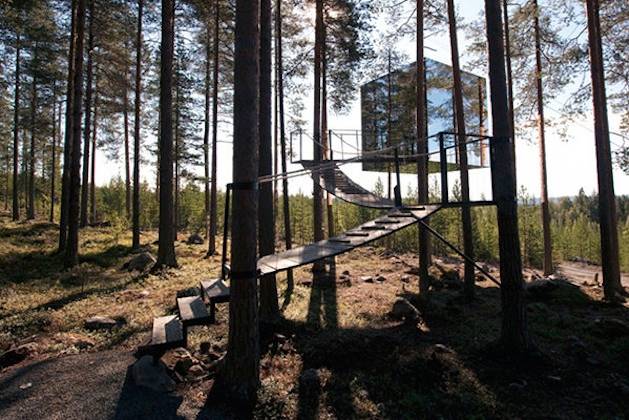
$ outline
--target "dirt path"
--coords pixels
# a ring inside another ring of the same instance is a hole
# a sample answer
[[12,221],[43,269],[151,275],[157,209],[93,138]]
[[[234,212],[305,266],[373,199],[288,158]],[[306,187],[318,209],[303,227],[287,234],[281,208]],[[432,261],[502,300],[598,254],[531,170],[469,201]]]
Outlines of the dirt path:
[[[601,267],[597,265],[591,265],[582,263],[566,262],[562,262],[559,266],[559,271],[568,278],[578,284],[589,283],[593,282],[596,273],[598,273],[598,279],[599,283],[602,282],[602,276]],[[625,287],[629,287],[629,274],[625,273],[622,273],[622,283]]]
[[157,418],[164,419],[197,418],[199,409],[187,405],[181,396],[175,394],[159,394],[147,389],[134,386],[127,368],[134,360],[130,354],[117,351],[104,351],[33,362],[0,375],[0,418],[5,419],[132,419]]

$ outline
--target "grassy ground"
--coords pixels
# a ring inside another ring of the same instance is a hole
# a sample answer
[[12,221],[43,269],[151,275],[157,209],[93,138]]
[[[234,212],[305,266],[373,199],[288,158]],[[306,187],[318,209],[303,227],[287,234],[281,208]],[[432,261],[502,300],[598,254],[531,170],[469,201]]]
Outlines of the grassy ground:
[[[544,297],[528,302],[529,326],[542,355],[537,362],[524,364],[492,350],[491,344],[500,331],[500,290],[488,281],[479,281],[476,302],[466,305],[460,298],[460,290],[438,279],[419,325],[408,325],[392,319],[388,313],[398,295],[413,299],[418,288],[414,255],[392,255],[379,248],[363,248],[337,258],[336,279],[313,284],[306,268],[295,271],[296,287],[290,295],[285,294],[283,275],[279,279],[284,318],[264,339],[261,366],[262,385],[254,416],[262,418],[623,418],[629,411],[629,336],[615,333],[605,322],[611,318],[629,322],[628,307],[602,304],[600,287],[563,286]],[[81,235],[82,264],[75,271],[64,272],[55,254],[56,226],[46,223],[12,224],[3,219],[0,230],[0,349],[16,343],[35,342],[36,352],[31,358],[57,357],[62,354],[117,348],[132,350],[147,337],[153,317],[175,312],[175,292],[196,286],[201,279],[217,277],[220,258],[203,259],[206,246],[177,243],[177,254],[181,268],[158,276],[122,271],[119,267],[130,258],[130,235],[114,235],[106,229],[87,228]],[[189,347],[196,352],[201,342],[209,341],[217,354],[225,351],[227,332],[226,307],[219,307],[218,325],[196,328],[190,336]],[[178,384],[177,393],[199,408],[201,417],[215,407],[207,400],[213,384],[212,379]],[[109,333],[85,331],[83,321],[94,314],[125,318],[126,325]],[[438,261],[440,269],[432,271],[437,278],[445,271],[461,268],[456,261]],[[151,244],[157,237],[151,232],[142,235],[142,243]],[[363,282],[361,276],[385,276],[384,281]],[[348,270],[350,281],[340,280],[340,273]]]

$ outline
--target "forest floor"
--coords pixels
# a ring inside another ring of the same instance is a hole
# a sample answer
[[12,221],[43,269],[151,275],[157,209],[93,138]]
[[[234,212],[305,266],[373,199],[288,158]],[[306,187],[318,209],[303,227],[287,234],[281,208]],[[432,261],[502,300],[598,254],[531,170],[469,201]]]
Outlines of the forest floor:
[[[314,284],[307,268],[295,270],[295,289],[287,295],[284,275],[278,276],[283,319],[265,334],[262,341],[261,388],[253,416],[263,418],[626,418],[629,406],[629,304],[603,304],[602,289],[593,282],[596,267],[570,263],[560,265],[568,280],[551,289],[529,296],[527,311],[531,333],[540,355],[526,362],[495,351],[492,344],[500,332],[500,291],[492,282],[478,278],[476,301],[465,304],[455,272],[463,270],[459,260],[435,258],[432,273],[435,278],[429,304],[421,306],[422,317],[419,323],[404,323],[393,318],[390,313],[396,298],[405,297],[414,303],[419,281],[415,273],[416,255],[393,255],[382,248],[366,247],[336,258],[336,276]],[[133,350],[147,339],[153,317],[175,312],[176,293],[197,286],[200,280],[218,277],[220,257],[204,258],[206,246],[177,242],[179,269],[166,271],[158,275],[121,270],[122,264],[130,259],[130,235],[107,228],[87,228],[81,232],[81,265],[70,272],[64,271],[59,257],[55,255],[57,226],[43,222],[12,224],[5,218],[0,221],[0,352],[22,344],[29,350],[26,359],[0,370],[0,418],[46,418],[138,418],[142,416],[168,418],[226,418],[239,416],[210,398],[213,382],[211,376],[198,380],[179,380],[175,391],[166,396],[134,388],[128,372]],[[216,325],[194,328],[189,337],[189,350],[202,364],[225,353],[227,334],[227,305],[220,305]],[[98,314],[120,320],[120,326],[110,331],[87,331],[83,321]],[[148,232],[142,236],[142,243],[152,244],[157,234]],[[493,276],[498,276],[496,265],[486,264]],[[526,269],[527,280],[538,273]],[[146,245],[155,254],[155,245]]]

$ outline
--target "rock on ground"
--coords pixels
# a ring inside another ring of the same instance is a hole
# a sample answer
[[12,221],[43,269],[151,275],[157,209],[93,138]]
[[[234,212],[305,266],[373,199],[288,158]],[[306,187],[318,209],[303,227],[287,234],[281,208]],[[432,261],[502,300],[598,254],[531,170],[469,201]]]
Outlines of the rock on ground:
[[148,252],[144,252],[135,256],[122,266],[122,269],[125,269],[129,271],[144,271],[155,263],[156,259]]
[[160,361],[156,364],[155,364],[152,356],[146,355],[141,358],[133,365],[131,370],[133,379],[136,385],[152,389],[152,390],[160,392],[169,392],[175,390],[175,383],[168,374],[166,366]]
[[121,326],[125,322],[122,320],[118,320],[103,316],[95,316],[89,318],[85,320],[84,325],[85,329],[92,331],[99,330],[110,330],[116,327]]
[[394,319],[403,320],[410,322],[415,322],[420,321],[421,315],[418,309],[414,306],[405,298],[399,297],[394,303],[391,311],[391,315]]
[[187,244],[195,244],[199,245],[204,243],[204,239],[197,233],[193,233],[195,234],[190,235],[188,239],[187,240]]

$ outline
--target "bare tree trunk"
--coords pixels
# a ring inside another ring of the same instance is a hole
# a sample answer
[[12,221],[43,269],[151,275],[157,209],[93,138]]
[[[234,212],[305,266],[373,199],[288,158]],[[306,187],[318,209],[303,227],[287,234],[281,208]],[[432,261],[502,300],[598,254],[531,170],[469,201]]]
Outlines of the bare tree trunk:
[[68,233],[67,244],[64,262],[66,268],[75,267],[78,263],[79,231],[79,215],[81,176],[81,132],[83,81],[83,44],[85,21],[85,6],[86,0],[78,0],[77,15],[76,19],[77,27],[76,49],[74,59],[73,104],[72,143],[70,166],[70,180],[68,218]]
[[205,50],[206,54],[204,88],[204,131],[203,140],[204,162],[204,206],[205,222],[206,236],[209,242],[210,234],[210,209],[211,205],[210,194],[210,155],[209,151],[210,147],[209,141],[210,125],[210,104],[211,94],[210,90],[211,84],[211,39],[210,24],[208,20],[206,24],[206,31]]
[[179,96],[180,90],[178,72],[183,70],[181,70],[176,63],[177,68],[177,72],[175,75],[175,123],[174,134],[175,138],[174,161],[174,236],[174,240],[177,241],[178,232],[180,225],[180,156],[181,152],[180,135],[180,107]]
[[[511,52],[508,5],[508,0],[503,0],[503,18],[504,28],[505,44],[506,66],[509,111],[510,133],[513,140],[514,154],[515,156],[515,125],[513,93],[513,79],[512,75]],[[516,189],[517,191],[517,181],[514,180]]]
[[518,225],[517,202],[515,184],[515,159],[512,141],[510,134],[505,63],[503,29],[501,17],[500,0],[485,0],[486,25],[487,33],[493,136],[492,180],[493,196],[497,206],[497,215],[499,234],[500,268],[502,312],[501,344],[508,354],[525,355],[532,347],[528,331]]
[[90,194],[90,219],[91,223],[95,223],[97,219],[96,211],[95,182],[96,146],[98,122],[98,109],[99,103],[98,80],[98,72],[95,77],[94,90],[95,88],[94,97],[93,126],[92,135],[91,171]]
[[243,401],[252,408],[259,383],[259,337],[256,269],[257,259],[257,223],[258,219],[257,194],[254,188],[258,174],[258,162],[257,153],[258,147],[259,53],[259,2],[255,0],[236,0],[234,78],[234,133],[233,178],[234,182],[247,188],[238,188],[234,190],[231,257],[232,273],[228,348],[223,368],[220,372],[215,386],[232,399]]
[[129,119],[128,115],[129,111],[128,86],[128,77],[129,69],[125,68],[126,72],[125,77],[125,84],[123,96],[123,114],[124,136],[124,156],[125,178],[125,211],[127,220],[131,219],[131,184],[130,161],[129,129]]
[[84,131],[82,180],[81,191],[80,218],[80,227],[87,227],[88,219],[89,168],[90,158],[91,122],[91,112],[93,84],[93,64],[94,42],[93,26],[94,18],[94,0],[89,0],[89,21],[87,55],[87,63],[86,94],[85,105],[85,118]]
[[216,251],[217,217],[217,158],[218,114],[218,92],[219,70],[219,34],[220,12],[220,2],[216,0],[215,5],[214,44],[213,94],[212,123],[212,139],[211,172],[210,212],[210,231],[208,243],[208,256],[214,255]]
[[597,163],[601,251],[604,295],[607,300],[617,300],[617,294],[623,291],[620,278],[619,253],[616,202],[614,188],[607,110],[604,65],[602,52],[599,11],[599,0],[586,0],[586,7],[588,23],[589,55],[590,54],[596,149]]
[[[37,78],[34,76],[32,83],[31,114],[31,138],[28,163],[28,177],[27,214],[27,219],[31,220],[35,219],[35,176],[36,154],[35,150],[36,146],[36,128],[37,98]],[[35,44],[34,61],[37,62],[37,46]]]
[[[425,62],[424,53],[424,0],[416,0],[417,16],[416,49],[417,66],[416,81],[416,120],[417,152],[419,155],[417,162],[418,186],[418,204],[427,204],[429,199],[428,176],[428,151],[427,128]],[[418,230],[419,258],[419,289],[420,295],[426,296],[430,285],[430,279],[428,275],[428,268],[430,264],[430,241],[429,232],[421,223]]]
[[133,207],[132,230],[132,249],[136,250],[140,248],[140,173],[140,166],[141,162],[140,155],[141,140],[140,136],[141,100],[142,53],[142,23],[144,0],[138,0],[138,14],[136,38],[136,58],[135,81],[134,118],[134,158],[133,181]]
[[[461,193],[463,204],[461,208],[463,235],[463,245],[465,254],[473,260],[474,254],[472,227],[471,209],[469,205],[469,182],[467,158],[466,132],[464,110],[462,82],[459,62],[456,20],[453,0],[448,0],[448,14],[450,38],[452,61],[454,88],[455,117],[458,142],[458,148],[460,171],[461,189]],[[465,261],[464,288],[464,294],[467,300],[473,299],[474,295],[474,285],[475,281],[474,264],[467,260]]]
[[62,184],[60,212],[60,223],[58,249],[59,253],[65,251],[67,243],[69,209],[70,189],[71,151],[73,142],[72,138],[73,130],[73,120],[72,116],[73,104],[74,60],[77,39],[76,22],[77,4],[78,0],[72,0],[72,11],[70,41],[68,61],[68,74],[66,96],[65,125],[63,161]]
[[55,194],[56,169],[57,161],[56,163],[57,153],[57,120],[56,115],[57,109],[56,105],[57,93],[56,84],[53,80],[52,109],[52,138],[51,161],[50,190],[50,203],[49,222],[54,223],[54,212]]
[[157,261],[153,269],[158,269],[164,267],[177,267],[174,244],[173,203],[173,147],[172,112],[173,61],[174,39],[174,0],[162,0],[161,48],[160,107],[160,199],[159,240]]
[[542,73],[541,50],[541,45],[539,25],[539,10],[537,0],[533,0],[534,10],[535,58],[536,56],[536,69],[537,119],[539,142],[540,174],[541,184],[540,188],[541,196],[541,216],[543,229],[544,251],[544,256],[543,267],[544,275],[549,275],[553,273],[552,249],[552,245],[550,225],[550,212],[548,198],[546,160],[545,135],[545,126],[543,96]]
[[[314,104],[313,108],[314,112],[313,125],[313,159],[317,165],[321,163],[322,159],[321,136],[321,73],[322,49],[324,41],[323,0],[316,0],[315,41],[314,74]],[[314,241],[316,242],[324,239],[323,220],[323,191],[319,184],[320,173],[318,169],[314,169],[312,175],[314,180],[313,185],[313,225]],[[313,264],[313,272],[316,276],[324,271],[324,265],[321,260]]]
[[21,75],[20,66],[21,54],[20,35],[18,31],[16,35],[16,50],[15,73],[15,87],[14,106],[13,149],[13,180],[12,203],[12,218],[14,222],[20,219],[19,193],[19,186],[18,182],[19,176],[19,138],[20,92],[20,79]]
[[[282,0],[277,0],[276,13],[276,71],[278,75],[277,93],[278,97],[279,125],[282,173],[287,173],[287,160],[285,130],[284,97],[283,80],[284,76],[283,71],[282,40],[282,10],[281,8]],[[292,232],[290,214],[290,201],[288,186],[288,179],[283,176],[282,181],[283,206],[285,245],[287,250],[292,248]],[[290,293],[294,287],[293,270],[287,270],[287,289]]]
[[[324,32],[322,49],[321,68],[321,88],[322,92],[321,105],[321,133],[323,153],[323,158],[327,160],[332,157],[331,150],[331,139],[329,135],[328,119],[327,92],[327,32],[324,24],[323,32]],[[335,236],[334,216],[333,207],[333,197],[327,190],[325,193],[327,224],[327,234],[329,238]],[[329,260],[333,265],[335,260],[333,256],[332,257]]]
[[[259,110],[258,118],[259,128],[259,177],[271,176],[273,171],[272,103],[272,19],[271,0],[260,0],[260,47]],[[265,182],[260,185],[258,209],[259,243],[259,256],[272,255],[275,251],[275,228],[273,183]],[[279,308],[277,294],[276,278],[274,274],[263,276],[260,280],[260,319],[269,322],[279,318]]]
[[[388,54],[387,65],[387,142],[386,147],[392,147],[394,144],[392,136],[392,78],[391,71],[392,73],[391,62],[391,53],[390,50]],[[387,197],[390,201],[392,194],[392,178],[391,163],[387,163]],[[387,243],[391,240],[387,237]]]

